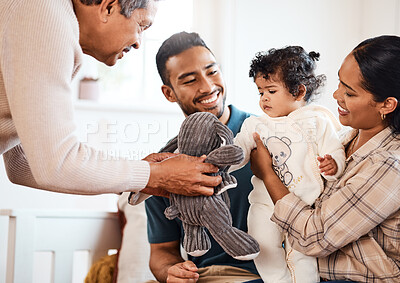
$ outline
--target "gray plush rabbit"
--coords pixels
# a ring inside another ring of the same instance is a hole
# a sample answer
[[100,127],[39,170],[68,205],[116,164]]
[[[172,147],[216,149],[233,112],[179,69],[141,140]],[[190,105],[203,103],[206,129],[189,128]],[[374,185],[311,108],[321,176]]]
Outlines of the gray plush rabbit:
[[232,219],[229,209],[229,197],[226,190],[237,186],[236,178],[227,172],[230,165],[239,164],[243,159],[243,152],[240,147],[233,145],[233,134],[229,128],[220,122],[216,116],[207,112],[199,112],[187,116],[180,129],[179,135],[169,142],[161,151],[166,152],[178,152],[193,156],[208,155],[205,161],[219,167],[218,175],[222,176],[222,183],[216,188],[213,196],[201,196],[191,197],[174,194],[169,195],[171,206],[165,210],[166,217],[171,220],[176,217],[181,218],[185,234],[183,242],[183,247],[187,253],[193,256],[200,256],[206,253],[211,247],[211,242],[205,231],[206,227],[212,236],[229,255],[238,260],[252,260],[259,254],[259,245],[250,235],[232,226]]

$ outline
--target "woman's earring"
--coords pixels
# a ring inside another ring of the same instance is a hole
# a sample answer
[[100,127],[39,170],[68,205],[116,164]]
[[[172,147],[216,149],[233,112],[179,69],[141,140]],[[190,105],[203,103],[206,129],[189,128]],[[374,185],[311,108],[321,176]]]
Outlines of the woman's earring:
[[382,113],[381,114],[381,120],[385,120],[386,116],[386,114]]

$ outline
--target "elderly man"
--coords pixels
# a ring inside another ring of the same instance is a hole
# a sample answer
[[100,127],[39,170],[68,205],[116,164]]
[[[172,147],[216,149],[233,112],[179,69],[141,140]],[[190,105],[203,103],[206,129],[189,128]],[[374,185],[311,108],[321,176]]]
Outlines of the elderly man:
[[18,184],[62,193],[87,194],[118,193],[126,191],[165,195],[167,191],[189,195],[212,194],[214,186],[222,180],[218,177],[212,177],[204,174],[218,171],[216,167],[203,163],[204,158],[192,158],[167,154],[152,154],[141,161],[123,160],[109,160],[103,157],[102,152],[80,143],[74,134],[74,126],[71,83],[82,62],[82,53],[88,54],[108,65],[113,65],[131,49],[140,47],[142,33],[151,26],[157,10],[156,0],[65,0],[51,1],[12,0],[0,2],[0,30],[2,40],[0,44],[1,67],[0,82],[0,151],[3,155],[9,179]]

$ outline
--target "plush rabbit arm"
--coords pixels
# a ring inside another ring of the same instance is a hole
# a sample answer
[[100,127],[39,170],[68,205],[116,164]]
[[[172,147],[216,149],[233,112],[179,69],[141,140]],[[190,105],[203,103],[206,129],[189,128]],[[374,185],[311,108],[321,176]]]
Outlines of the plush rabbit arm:
[[223,167],[235,164],[237,164],[241,163],[244,157],[243,152],[243,150],[239,147],[235,145],[226,145],[212,151],[208,154],[206,159],[205,162],[210,163],[219,167]]
[[167,152],[174,153],[178,147],[178,136],[176,136],[176,137],[172,139],[159,151],[160,153],[165,152]]

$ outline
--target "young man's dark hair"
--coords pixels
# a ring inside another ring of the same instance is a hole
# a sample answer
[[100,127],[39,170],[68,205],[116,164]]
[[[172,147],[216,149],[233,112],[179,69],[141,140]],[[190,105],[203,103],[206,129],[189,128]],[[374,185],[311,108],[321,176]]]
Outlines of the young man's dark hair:
[[171,83],[170,85],[169,75],[166,68],[166,63],[170,57],[174,56],[181,53],[186,50],[196,46],[201,46],[206,48],[213,54],[204,41],[200,38],[199,34],[194,32],[190,33],[184,32],[180,32],[173,35],[164,42],[159,49],[156,56],[156,61],[158,72],[164,84],[172,88]]

